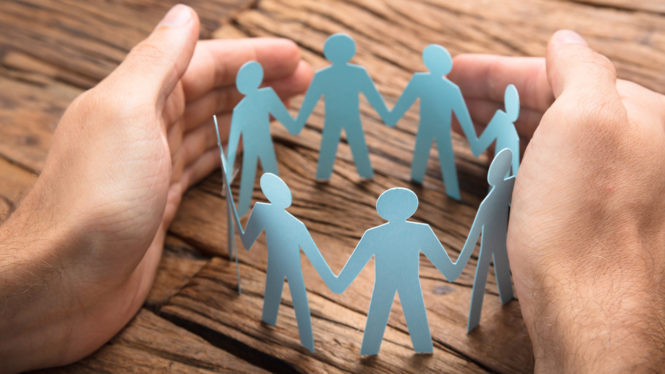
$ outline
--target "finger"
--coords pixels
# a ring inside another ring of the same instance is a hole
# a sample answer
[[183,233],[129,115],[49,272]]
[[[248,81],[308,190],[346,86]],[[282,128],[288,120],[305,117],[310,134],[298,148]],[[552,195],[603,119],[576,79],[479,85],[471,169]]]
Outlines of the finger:
[[[213,113],[231,112],[235,106],[242,99],[243,95],[236,90],[234,86],[227,86],[210,91],[202,97],[188,104],[184,115],[186,130],[197,127],[203,122],[209,120]],[[277,94],[284,100],[294,95],[302,93],[306,90],[311,80],[312,74],[311,69],[307,63],[301,62],[296,70],[289,76],[266,82],[265,85],[273,87]]]
[[503,103],[504,99],[505,88],[511,83],[515,85],[519,93],[522,106],[537,110],[544,111],[551,105],[554,99],[547,77],[544,58],[524,57],[508,57],[492,55],[474,54],[463,54],[454,57],[453,68],[448,78],[460,86],[465,98],[488,99]]
[[548,44],[546,65],[549,81],[556,99],[567,91],[577,99],[581,103],[589,104],[588,100],[593,100],[592,103],[603,102],[613,99],[618,99],[616,88],[616,72],[613,64],[604,56],[592,50],[580,35],[570,30],[560,30],[553,35]]
[[186,169],[183,175],[183,182],[188,188],[198,183],[205,177],[220,167],[220,155],[218,149],[211,149],[206,152],[191,165]]
[[187,68],[192,57],[198,36],[199,28],[199,21],[195,12],[190,8],[184,5],[178,4],[172,8],[160,22],[149,37],[134,47],[119,67],[110,76],[110,81],[123,85],[125,93],[151,97],[160,107],[173,90]]
[[257,61],[263,66],[265,81],[275,80],[292,75],[299,65],[300,61],[300,53],[296,44],[288,39],[268,38],[256,38],[254,39],[220,40],[212,40],[199,42],[189,67],[183,78],[183,88],[188,101],[196,100],[215,88],[225,86],[235,85],[235,76],[240,67],[248,61],[253,60]]
[[[198,127],[185,134],[182,145],[182,155],[184,159],[184,165],[188,166],[197,160],[203,154],[209,150],[218,147],[216,133],[212,119],[203,123]],[[217,117],[220,128],[220,136],[223,143],[228,139],[228,130],[232,116],[228,113]]]

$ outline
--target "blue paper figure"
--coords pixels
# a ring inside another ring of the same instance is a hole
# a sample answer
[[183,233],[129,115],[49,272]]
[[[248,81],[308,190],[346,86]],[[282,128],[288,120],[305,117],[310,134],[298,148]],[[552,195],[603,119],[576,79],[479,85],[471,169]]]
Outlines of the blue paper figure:
[[251,213],[245,230],[243,230],[237,210],[233,214],[244,247],[249,250],[260,234],[265,230],[268,253],[268,259],[262,320],[271,325],[275,325],[285,278],[288,283],[296,316],[301,344],[313,352],[314,346],[310,313],[301,265],[300,254],[301,248],[322,278],[330,287],[336,277],[322,256],[304,224],[284,209],[291,205],[292,199],[288,186],[276,174],[264,173],[260,180],[261,189],[270,203],[256,203]]
[[[293,134],[297,125],[273,89],[268,87],[258,89],[263,79],[263,69],[257,61],[249,61],[241,67],[236,78],[237,90],[246,96],[236,105],[233,112],[228,144],[228,172],[232,171],[239,140],[242,135],[243,142],[243,157],[238,207],[239,214],[243,215],[248,211],[250,204],[257,164],[260,159],[263,171],[278,174],[278,168],[270,131],[270,118],[271,114],[286,127]],[[232,180],[230,173],[226,178]]]
[[325,103],[325,119],[316,174],[317,180],[328,180],[331,176],[342,129],[346,132],[347,138],[359,175],[364,178],[371,178],[373,173],[361,123],[359,104],[359,94],[362,92],[382,118],[386,118],[388,110],[383,99],[373,83],[365,68],[347,62],[355,55],[355,44],[352,38],[345,34],[334,34],[328,38],[324,46],[324,55],[333,64],[316,72],[308,89],[296,121],[300,131],[322,95]]
[[399,295],[414,349],[417,353],[431,353],[433,349],[419,277],[420,252],[422,251],[435,266],[450,281],[457,279],[463,270],[464,263],[452,262],[429,225],[406,220],[417,210],[419,200],[412,191],[402,188],[393,188],[384,192],[377,201],[377,213],[389,222],[370,229],[365,232],[331,290],[341,294],[357,276],[371,258],[375,256],[375,282],[361,349],[362,355],[373,355],[378,353],[396,292]]
[[390,126],[394,126],[416,100],[420,98],[420,117],[411,169],[411,179],[421,184],[425,174],[430,151],[433,141],[437,142],[440,165],[447,195],[459,201],[460,195],[451,137],[451,124],[452,114],[455,114],[469,142],[473,145],[478,140],[466,105],[459,87],[444,77],[452,68],[452,59],[448,51],[440,45],[431,44],[423,50],[423,60],[429,72],[415,73],[390,113],[386,122]]
[[514,124],[518,117],[520,108],[519,95],[515,86],[511,84],[506,87],[504,98],[505,111],[497,110],[476,144],[472,144],[472,151],[476,156],[480,154],[484,151],[496,140],[495,149],[495,157],[502,150],[506,148],[511,150],[512,154],[512,175],[516,175],[519,167],[520,159],[519,136]]
[[495,276],[502,305],[514,298],[506,245],[509,209],[515,178],[514,176],[505,178],[511,167],[512,153],[509,149],[503,149],[496,156],[490,166],[487,178],[491,188],[488,194],[479,207],[468,237],[458,259],[458,262],[466,263],[471,255],[479,237],[482,236],[480,248],[474,280],[468,320],[467,331],[472,331],[479,323],[482,305],[491,257],[493,259]]

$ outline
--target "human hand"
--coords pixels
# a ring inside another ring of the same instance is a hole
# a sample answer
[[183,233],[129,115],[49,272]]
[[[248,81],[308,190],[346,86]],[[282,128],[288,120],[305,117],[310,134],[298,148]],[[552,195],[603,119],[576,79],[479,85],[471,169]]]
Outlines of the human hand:
[[[463,56],[454,62],[458,72],[453,74],[470,98],[470,106],[477,117],[487,117],[493,101],[499,101],[506,83],[515,83],[524,102],[517,128],[523,137],[532,135],[521,165],[513,196],[508,235],[508,248],[513,276],[523,316],[533,344],[537,372],[630,372],[662,369],[665,313],[665,293],[661,290],[665,280],[665,167],[665,97],[631,82],[616,79],[614,67],[606,58],[592,51],[580,37],[569,31],[555,33],[549,44],[546,60]],[[479,76],[473,85],[472,74]]]
[[0,284],[0,358],[5,370],[14,371],[64,364],[77,360],[94,351],[122,328],[141,306],[151,286],[162,251],[164,238],[185,190],[218,167],[220,161],[211,115],[218,112],[223,127],[228,126],[231,110],[240,97],[234,86],[235,73],[244,62],[254,59],[263,65],[267,82],[285,99],[304,90],[311,76],[309,68],[300,58],[297,46],[288,40],[264,39],[197,42],[199,23],[195,13],[188,7],[180,5],[172,9],[147,39],[134,48],[120,66],[97,86],[78,97],[64,114],[53,137],[50,151],[40,177],[15,213],[0,230],[0,265],[4,279]]

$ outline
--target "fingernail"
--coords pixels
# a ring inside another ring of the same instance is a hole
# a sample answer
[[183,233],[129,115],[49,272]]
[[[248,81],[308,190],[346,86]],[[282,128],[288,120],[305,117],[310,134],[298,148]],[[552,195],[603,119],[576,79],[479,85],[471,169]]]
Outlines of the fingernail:
[[177,4],[169,10],[169,11],[160,22],[158,26],[180,27],[185,25],[191,19],[192,13],[189,7],[182,4]]
[[576,44],[587,45],[586,41],[577,33],[571,30],[561,30],[556,33],[557,41],[562,43],[569,44]]

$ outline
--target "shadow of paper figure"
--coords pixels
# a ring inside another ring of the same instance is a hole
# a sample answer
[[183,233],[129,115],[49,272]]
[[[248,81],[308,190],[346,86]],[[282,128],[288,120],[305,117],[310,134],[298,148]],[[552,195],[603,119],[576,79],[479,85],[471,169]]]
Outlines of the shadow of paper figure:
[[372,257],[375,256],[375,282],[366,324],[361,350],[361,355],[373,355],[378,353],[395,295],[398,292],[414,349],[417,353],[432,353],[433,347],[419,277],[420,252],[422,251],[435,266],[450,281],[457,279],[461,273],[465,263],[457,261],[453,263],[429,225],[406,220],[414,214],[418,206],[418,199],[412,191],[404,188],[393,188],[384,192],[377,200],[377,212],[387,223],[370,229],[365,232],[331,289],[337,293],[342,293],[358,275]]
[[[278,168],[270,131],[270,115],[272,115],[286,127],[289,132],[294,133],[296,125],[293,119],[274,90],[269,87],[259,88],[263,78],[263,70],[260,64],[254,60],[244,64],[239,71],[236,78],[236,86],[239,92],[246,96],[236,105],[233,111],[228,143],[228,173],[232,171],[240,137],[242,137],[243,151],[238,209],[240,215],[244,215],[249,209],[257,166],[260,160],[263,171],[278,174]],[[228,180],[233,179],[229,173]]]
[[[301,248],[314,267],[330,288],[336,277],[321,254],[304,224],[284,209],[291,205],[292,199],[288,186],[276,174],[264,173],[260,180],[261,189],[270,203],[256,203],[249,217],[246,228],[242,228],[239,215],[233,203],[229,184],[225,182],[227,198],[232,200],[227,204],[232,208],[227,211],[229,222],[233,221],[238,229],[244,249],[249,250],[260,234],[265,231],[268,254],[262,321],[275,326],[285,279],[288,283],[296,316],[301,344],[313,352],[314,348],[311,319],[306,290],[301,266],[300,253]],[[223,175],[228,175],[227,165],[220,143],[220,151],[222,162]],[[236,247],[233,239],[229,237],[229,248]]]
[[394,126],[416,100],[420,99],[420,117],[411,169],[411,180],[422,184],[426,171],[430,150],[432,143],[436,142],[438,149],[440,165],[447,195],[457,200],[461,200],[452,144],[451,125],[452,114],[456,116],[468,141],[472,146],[477,140],[475,130],[467,107],[459,87],[444,77],[452,68],[452,59],[448,51],[440,45],[431,44],[423,50],[423,60],[429,72],[415,73],[388,116],[386,123],[390,126]]
[[505,88],[504,100],[505,110],[497,110],[476,144],[472,144],[472,151],[477,156],[484,152],[496,139],[495,150],[495,157],[502,150],[507,148],[511,150],[512,154],[512,175],[516,175],[519,169],[520,157],[519,136],[515,127],[514,122],[518,119],[520,108],[519,94],[515,86],[512,83]]
[[384,101],[371,79],[365,68],[347,62],[355,55],[356,48],[355,43],[351,37],[345,34],[334,34],[327,39],[324,46],[324,55],[333,64],[316,72],[306,94],[296,121],[299,131],[303,128],[307,119],[311,114],[319,99],[323,96],[325,105],[325,118],[316,174],[316,180],[328,180],[331,176],[342,129],[346,132],[347,141],[350,147],[359,175],[364,178],[371,178],[373,174],[360,116],[359,103],[359,94],[363,93],[369,102],[384,120],[388,112]]
[[469,259],[479,237],[481,238],[480,250],[475,273],[469,312],[467,328],[468,332],[472,331],[479,323],[486,284],[491,258],[494,264],[494,270],[500,298],[503,305],[514,298],[506,245],[508,222],[509,207],[511,200],[515,177],[505,177],[511,168],[512,152],[508,149],[502,149],[496,156],[490,166],[487,178],[491,188],[485,199],[481,202],[463,249],[460,254],[458,262],[466,263]]

